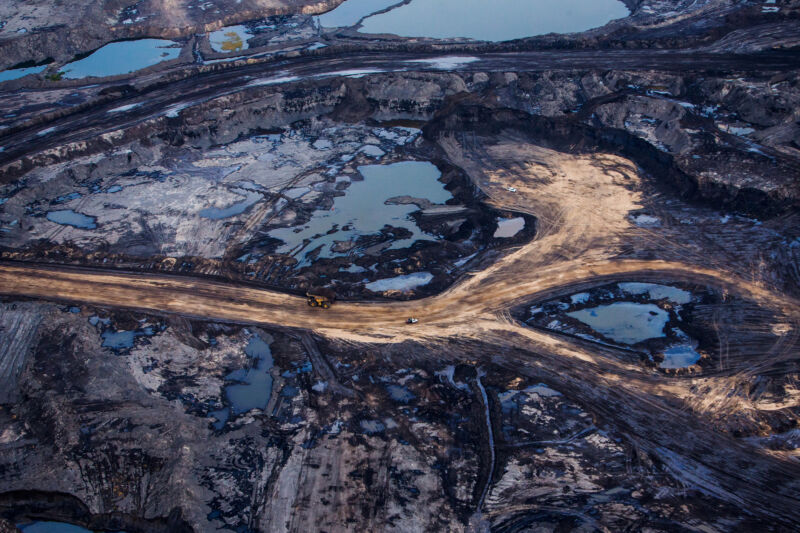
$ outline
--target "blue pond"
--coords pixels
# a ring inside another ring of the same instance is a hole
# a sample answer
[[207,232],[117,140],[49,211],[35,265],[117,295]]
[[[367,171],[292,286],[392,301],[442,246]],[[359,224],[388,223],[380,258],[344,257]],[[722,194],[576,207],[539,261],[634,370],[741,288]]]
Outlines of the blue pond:
[[645,340],[664,336],[664,328],[669,318],[668,313],[654,304],[643,304],[628,302],[617,302],[612,304],[594,307],[568,313],[566,314],[586,324],[596,331],[613,340],[625,344],[635,344]]
[[47,219],[58,224],[70,226],[82,229],[96,229],[96,219],[97,218],[79,213],[72,210],[57,210],[48,212],[46,216]]
[[411,238],[394,240],[390,247],[396,249],[410,246],[417,240],[434,240],[436,238],[423,232],[408,215],[418,209],[417,205],[386,202],[392,198],[405,197],[422,198],[434,204],[442,204],[452,197],[439,180],[440,174],[436,166],[429,162],[406,161],[387,165],[368,165],[357,168],[364,179],[360,181],[353,181],[343,197],[337,197],[331,210],[317,210],[304,226],[299,228],[291,227],[272,230],[270,236],[282,240],[285,244],[277,249],[277,253],[286,253],[302,257],[307,252],[321,247],[320,258],[346,254],[351,252],[336,253],[332,247],[336,241],[345,242],[356,240],[359,236],[379,233],[386,225],[409,230],[412,234]]
[[214,425],[217,429],[221,429],[227,421],[231,414],[239,414],[247,412],[253,409],[266,409],[272,391],[273,379],[270,372],[274,364],[269,344],[255,334],[250,340],[244,351],[253,361],[254,365],[249,368],[237,370],[226,376],[226,380],[234,382],[225,388],[225,394],[230,407],[209,413],[218,420]]
[[5,70],[0,73],[0,82],[8,81],[20,78],[30,74],[37,74],[42,72],[47,66],[38,66],[36,67],[32,67],[13,69]]
[[[555,2],[548,0],[412,0],[387,12],[370,16],[362,21],[360,32],[379,34],[385,33],[408,37],[463,38],[491,41],[502,41],[552,33],[569,33],[583,31],[601,26],[612,20],[628,16],[629,12],[623,3],[617,0],[562,0]],[[334,10],[327,19],[334,22],[351,21],[356,15],[348,14],[336,19]],[[367,15],[377,5],[382,6],[383,2],[361,2]],[[325,19],[321,19],[322,25],[326,24]]]
[[71,79],[78,79],[86,77],[101,77],[125,74],[157,64],[163,61],[174,59],[180,55],[180,48],[174,41],[155,39],[141,39],[140,40],[113,42],[102,47],[85,58],[64,65],[61,70],[65,72],[64,77]]
[[[37,521],[27,523],[17,524],[17,528],[21,530],[24,533],[94,533],[93,531],[79,526],[63,522],[47,521]],[[119,531],[115,533],[123,533],[125,532]]]
[[693,365],[700,360],[701,356],[691,345],[679,345],[671,347],[663,352],[664,359],[660,365],[660,368],[669,369],[685,368]]

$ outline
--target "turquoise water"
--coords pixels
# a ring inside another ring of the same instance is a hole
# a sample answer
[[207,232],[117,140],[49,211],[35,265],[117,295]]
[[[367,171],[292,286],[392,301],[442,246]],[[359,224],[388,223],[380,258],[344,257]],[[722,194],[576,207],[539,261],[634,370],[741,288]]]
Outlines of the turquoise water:
[[401,3],[401,0],[346,0],[335,9],[318,17],[320,25],[328,28],[353,26],[366,16],[394,5]]
[[[385,33],[408,37],[463,38],[491,41],[502,41],[552,33],[569,33],[583,31],[601,26],[612,20],[628,16],[629,12],[623,3],[617,0],[563,0],[556,2],[549,0],[411,0],[411,2],[381,14],[371,16],[363,20],[360,31],[364,33]],[[382,2],[361,2],[365,11]],[[352,20],[356,15],[342,16],[342,20]]]
[[[387,165],[368,165],[357,168],[365,180],[352,182],[342,197],[336,197],[332,209],[315,211],[310,221],[300,228],[291,227],[272,230],[269,235],[286,243],[277,249],[277,253],[285,253],[304,258],[306,253],[321,247],[320,257],[332,257],[336,255],[345,255],[349,252],[338,253],[331,249],[336,241],[351,241],[363,235],[378,234],[386,225],[409,230],[413,235],[409,238],[392,241],[391,248],[397,249],[410,246],[417,240],[433,241],[437,238],[421,231],[409,214],[420,209],[414,204],[386,204],[387,200],[402,196],[425,199],[435,204],[442,204],[452,197],[439,180],[440,174],[436,166],[429,162],[406,161]],[[311,241],[303,247],[305,239]]]
[[619,302],[595,307],[567,313],[567,315],[579,320],[604,336],[624,344],[635,344],[645,340],[664,336],[664,328],[669,318],[668,313],[654,304],[643,304],[628,302]]
[[8,81],[20,78],[30,74],[37,74],[42,72],[47,66],[38,66],[36,67],[21,68],[15,69],[10,69],[0,72],[0,82]]
[[48,212],[46,216],[47,219],[58,224],[76,227],[82,229],[96,229],[96,218],[94,217],[78,213],[72,210],[57,210]]
[[136,71],[178,57],[181,49],[174,41],[155,39],[141,39],[139,40],[114,42],[106,45],[97,50],[85,58],[64,65],[60,70],[65,72],[64,77],[71,79],[78,79],[86,77],[101,77],[119,75]]

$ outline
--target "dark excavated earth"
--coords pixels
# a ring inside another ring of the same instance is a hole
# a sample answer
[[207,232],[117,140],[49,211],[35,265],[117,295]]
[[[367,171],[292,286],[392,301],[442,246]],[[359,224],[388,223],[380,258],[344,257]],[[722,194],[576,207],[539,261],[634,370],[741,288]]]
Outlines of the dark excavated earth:
[[[492,2],[345,0],[72,1],[35,1],[0,4],[0,533],[337,532],[798,531],[800,509],[800,0],[640,0]],[[329,310],[307,306],[307,293],[337,295]]]

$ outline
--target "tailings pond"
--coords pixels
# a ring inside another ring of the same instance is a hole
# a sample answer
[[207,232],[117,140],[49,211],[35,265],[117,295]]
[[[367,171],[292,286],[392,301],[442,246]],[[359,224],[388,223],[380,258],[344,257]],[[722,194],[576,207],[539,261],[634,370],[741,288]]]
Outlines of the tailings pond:
[[225,408],[209,413],[218,420],[214,425],[216,429],[221,429],[232,415],[238,415],[254,409],[264,410],[268,405],[272,391],[273,379],[270,373],[274,364],[270,348],[271,338],[266,341],[255,334],[250,340],[244,350],[246,354],[252,361],[252,367],[237,370],[227,375],[226,379],[230,384],[225,387]]
[[61,67],[60,71],[64,72],[64,78],[77,79],[88,77],[101,77],[125,74],[152,66],[164,61],[175,59],[180,55],[181,45],[173,41],[156,39],[140,39],[136,40],[115,42],[105,45],[84,58],[76,60]]
[[703,354],[698,350],[699,342],[686,330],[692,330],[690,317],[692,307],[708,296],[707,292],[696,294],[680,287],[650,283],[628,282],[609,285],[547,301],[528,308],[523,318],[529,325],[568,334],[643,354],[661,369],[678,369],[691,367],[703,360]]
[[357,167],[364,180],[352,182],[344,195],[335,199],[333,207],[326,211],[319,210],[314,213],[310,221],[301,228],[284,228],[272,231],[269,235],[286,243],[277,249],[277,253],[285,253],[301,258],[301,264],[307,264],[307,252],[319,250],[319,257],[327,258],[350,253],[359,237],[378,234],[386,228],[405,230],[402,234],[407,236],[392,240],[388,248],[395,249],[408,247],[418,240],[436,240],[434,236],[423,232],[409,215],[418,210],[417,203],[432,204],[443,204],[453,197],[438,179],[441,175],[436,166],[428,162],[407,161],[386,165],[369,165]]
[[320,17],[320,24],[324,27],[352,26],[360,22],[359,32],[373,34],[391,34],[405,37],[464,38],[488,41],[504,41],[552,33],[568,33],[579,32],[602,26],[612,20],[628,16],[629,12],[623,3],[617,0],[565,0],[557,3],[544,0],[412,0],[407,3],[388,0],[348,0],[336,9]]

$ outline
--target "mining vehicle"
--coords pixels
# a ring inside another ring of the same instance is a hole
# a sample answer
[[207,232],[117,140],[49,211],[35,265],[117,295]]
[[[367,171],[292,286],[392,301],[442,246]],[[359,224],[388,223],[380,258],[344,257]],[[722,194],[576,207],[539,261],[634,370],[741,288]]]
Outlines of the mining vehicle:
[[324,309],[328,309],[334,303],[336,296],[333,290],[325,288],[314,288],[308,290],[306,294],[307,298],[307,304],[312,307],[321,307]]

